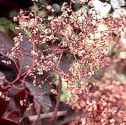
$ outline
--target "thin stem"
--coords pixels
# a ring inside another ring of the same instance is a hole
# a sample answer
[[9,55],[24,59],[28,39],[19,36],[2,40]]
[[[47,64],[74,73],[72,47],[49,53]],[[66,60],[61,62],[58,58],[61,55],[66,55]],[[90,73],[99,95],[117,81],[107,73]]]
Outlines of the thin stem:
[[[49,118],[53,116],[54,114],[54,112],[49,112],[51,113],[40,114],[40,119]],[[38,119],[38,115],[31,115],[33,116],[28,116],[29,120],[32,121],[36,121]],[[58,111],[56,115],[57,117],[66,115],[67,113],[67,111]]]

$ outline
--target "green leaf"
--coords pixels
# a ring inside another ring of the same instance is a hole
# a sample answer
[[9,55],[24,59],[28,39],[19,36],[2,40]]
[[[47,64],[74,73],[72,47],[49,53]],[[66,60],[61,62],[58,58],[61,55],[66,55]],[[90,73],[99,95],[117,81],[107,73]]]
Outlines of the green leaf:
[[66,101],[70,100],[70,99],[72,96],[71,92],[67,90],[67,85],[68,87],[67,83],[68,84],[65,80],[62,80],[62,90],[61,99],[60,97],[61,101]]
[[15,30],[15,24],[9,20],[5,18],[0,18],[0,27],[2,27],[6,30],[16,31]]

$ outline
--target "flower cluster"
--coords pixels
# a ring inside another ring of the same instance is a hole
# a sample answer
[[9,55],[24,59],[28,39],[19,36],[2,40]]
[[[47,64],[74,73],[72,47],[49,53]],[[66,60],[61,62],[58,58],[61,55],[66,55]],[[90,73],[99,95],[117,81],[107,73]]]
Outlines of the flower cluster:
[[[75,109],[78,111],[80,110],[84,112],[84,114],[79,121],[82,125],[89,125],[96,124],[100,125],[101,124],[105,125],[108,124],[110,125],[119,124],[121,125],[126,124],[126,107],[125,109],[126,103],[125,92],[126,86],[124,85],[117,85],[113,82],[109,80],[105,80],[106,83],[98,83],[102,85],[99,86],[91,84],[91,83],[86,86],[86,88],[76,88],[72,89],[73,97],[70,102],[74,109]],[[80,123],[76,123],[78,121],[75,121],[76,125]]]
[[[20,34],[16,37],[21,37],[21,35],[27,37],[28,42],[33,46],[31,50],[31,54],[37,62],[33,64],[38,64],[40,68],[47,71],[50,70],[57,72],[72,81],[82,80],[82,78],[86,79],[94,75],[97,70],[104,68],[110,64],[110,60],[109,56],[111,49],[116,43],[115,39],[113,34],[120,32],[125,25],[125,19],[120,20],[111,18],[98,20],[94,19],[91,14],[87,14],[82,11],[81,10],[78,16],[76,12],[72,12],[68,6],[64,6],[65,10],[61,16],[55,17],[49,17],[48,19],[38,16],[36,16],[32,13],[21,11],[20,14],[16,19],[19,23],[19,27],[17,27],[17,32]],[[25,41],[21,38],[17,41]],[[67,59],[69,61],[63,61]],[[66,69],[63,67],[69,67]]]

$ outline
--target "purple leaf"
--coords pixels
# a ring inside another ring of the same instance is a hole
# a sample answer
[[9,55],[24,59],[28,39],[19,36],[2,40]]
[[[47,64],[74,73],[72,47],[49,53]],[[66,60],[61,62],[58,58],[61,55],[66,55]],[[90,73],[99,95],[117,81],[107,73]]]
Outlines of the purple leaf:
[[52,105],[48,92],[47,93],[44,89],[37,87],[39,86],[34,86],[33,84],[29,82],[25,82],[25,86],[27,87],[31,94],[34,98],[34,100],[35,100],[42,106],[45,111],[48,111],[52,106]]

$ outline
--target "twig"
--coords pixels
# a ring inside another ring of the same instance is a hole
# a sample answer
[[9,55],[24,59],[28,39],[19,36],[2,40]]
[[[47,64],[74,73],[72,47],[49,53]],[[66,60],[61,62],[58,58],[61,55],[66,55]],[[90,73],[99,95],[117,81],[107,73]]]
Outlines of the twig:
[[63,125],[70,122],[81,118],[82,117],[86,117],[86,113],[81,111],[77,113],[76,112],[71,114],[72,115],[70,115],[66,117],[60,121],[55,122],[53,125]]
[[[54,114],[54,112],[49,112],[51,113],[40,114],[40,119],[49,118],[51,118]],[[33,116],[28,116],[29,120],[32,121],[36,121],[38,117],[38,115],[31,115]],[[57,113],[57,117],[66,115],[67,113],[67,111],[58,111]]]

